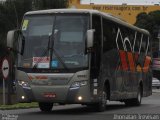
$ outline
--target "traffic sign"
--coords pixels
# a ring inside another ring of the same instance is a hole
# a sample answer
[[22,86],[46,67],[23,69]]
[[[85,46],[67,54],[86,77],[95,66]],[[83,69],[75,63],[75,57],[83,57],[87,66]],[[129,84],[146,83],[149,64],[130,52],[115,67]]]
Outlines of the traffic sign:
[[2,74],[4,79],[7,79],[9,74],[9,61],[5,58],[2,63],[2,68],[1,66],[2,70]]

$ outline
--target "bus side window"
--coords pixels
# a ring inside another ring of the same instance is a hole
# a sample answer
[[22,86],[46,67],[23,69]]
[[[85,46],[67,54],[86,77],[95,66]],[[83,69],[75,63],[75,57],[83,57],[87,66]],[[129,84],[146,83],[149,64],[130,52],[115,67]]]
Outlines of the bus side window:
[[148,36],[144,35],[142,40],[141,51],[143,54],[147,54],[145,53],[149,51],[147,51],[148,40]]
[[134,47],[133,50],[134,48],[134,52],[138,53],[139,51],[141,39],[141,34],[137,32],[137,34]]
[[133,48],[132,50],[133,47],[134,35],[134,34],[133,30],[128,29],[127,27],[121,26],[121,31],[124,44],[124,47],[127,52],[132,52]]
[[148,50],[147,55],[150,56],[151,56],[151,51],[152,53],[151,48],[151,40],[149,36],[148,38],[148,42],[149,42],[148,46]]
[[117,30],[114,23],[109,21],[105,19],[103,19],[103,52],[108,52],[106,51],[114,49],[116,45],[115,44],[116,34]]
[[122,38],[123,35],[122,30],[122,26],[118,24],[115,25],[118,26],[117,33],[115,40],[117,40],[117,48],[120,50],[124,50],[123,37]]

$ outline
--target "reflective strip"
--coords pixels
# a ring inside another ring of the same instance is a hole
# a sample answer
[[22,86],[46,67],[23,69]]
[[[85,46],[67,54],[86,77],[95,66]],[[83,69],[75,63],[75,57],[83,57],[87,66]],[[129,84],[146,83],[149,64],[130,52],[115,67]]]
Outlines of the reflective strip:
[[97,82],[97,79],[94,79],[94,82]]
[[94,83],[94,87],[97,87],[98,85],[98,83]]
[[93,92],[94,95],[97,95],[97,89],[94,89]]

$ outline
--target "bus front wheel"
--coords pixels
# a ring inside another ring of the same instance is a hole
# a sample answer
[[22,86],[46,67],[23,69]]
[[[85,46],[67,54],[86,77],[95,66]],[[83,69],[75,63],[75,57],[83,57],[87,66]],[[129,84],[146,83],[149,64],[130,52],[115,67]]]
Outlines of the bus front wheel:
[[53,107],[53,103],[44,103],[40,102],[39,105],[40,110],[44,112],[50,112],[51,111]]
[[102,93],[100,101],[96,104],[95,103],[95,107],[96,111],[101,112],[105,111],[106,110],[107,98],[107,93],[105,89],[104,89]]

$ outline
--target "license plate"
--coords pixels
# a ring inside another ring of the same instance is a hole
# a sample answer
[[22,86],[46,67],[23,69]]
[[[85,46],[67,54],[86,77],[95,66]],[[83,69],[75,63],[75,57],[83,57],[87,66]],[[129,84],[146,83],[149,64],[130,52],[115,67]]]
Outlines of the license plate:
[[56,94],[51,92],[46,92],[46,94],[45,92],[43,96],[46,98],[55,98],[56,96]]

